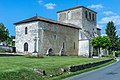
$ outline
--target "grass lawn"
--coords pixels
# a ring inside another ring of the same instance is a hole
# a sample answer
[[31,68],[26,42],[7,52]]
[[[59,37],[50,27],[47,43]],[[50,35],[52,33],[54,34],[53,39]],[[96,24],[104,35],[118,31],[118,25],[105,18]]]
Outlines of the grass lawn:
[[46,71],[47,74],[57,74],[59,72],[59,68],[67,67],[67,66],[71,65],[82,64],[92,62],[94,62],[107,59],[108,58],[101,58],[95,59],[91,58],[87,58],[75,56],[60,56],[62,57],[58,56],[46,56],[43,58],[28,58],[24,56],[0,56],[0,80],[40,80],[40,78],[38,74],[31,71],[33,70],[30,69],[36,68],[40,68]]

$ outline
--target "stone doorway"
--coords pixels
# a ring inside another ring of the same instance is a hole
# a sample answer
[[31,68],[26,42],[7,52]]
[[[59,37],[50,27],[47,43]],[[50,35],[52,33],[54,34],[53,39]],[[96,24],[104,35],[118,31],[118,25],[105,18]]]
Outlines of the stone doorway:
[[47,54],[48,56],[52,56],[53,54],[53,49],[51,48],[47,50]]
[[24,51],[28,51],[28,43],[25,43],[24,46]]

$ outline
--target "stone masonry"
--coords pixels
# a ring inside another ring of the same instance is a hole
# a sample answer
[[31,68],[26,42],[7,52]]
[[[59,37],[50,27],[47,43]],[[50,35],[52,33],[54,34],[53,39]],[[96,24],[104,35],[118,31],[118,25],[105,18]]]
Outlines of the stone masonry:
[[99,30],[96,26],[96,12],[93,11],[83,6],[76,6],[65,10],[59,11],[57,13],[58,17],[58,21],[56,21],[38,16],[35,16],[31,18],[26,19],[22,21],[15,23],[16,27],[16,48],[17,52],[20,52],[25,53],[23,52],[30,53],[34,53],[50,55],[79,55],[88,56],[92,55],[92,48],[89,44],[89,42],[91,39],[99,34],[100,36],[100,28]]

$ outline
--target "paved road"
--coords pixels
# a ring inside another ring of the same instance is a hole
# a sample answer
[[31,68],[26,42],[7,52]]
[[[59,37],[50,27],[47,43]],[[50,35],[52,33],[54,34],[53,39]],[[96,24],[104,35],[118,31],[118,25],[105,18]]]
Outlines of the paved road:
[[120,60],[118,61],[117,62],[105,67],[95,70],[81,74],[71,77],[64,79],[65,80],[120,80]]

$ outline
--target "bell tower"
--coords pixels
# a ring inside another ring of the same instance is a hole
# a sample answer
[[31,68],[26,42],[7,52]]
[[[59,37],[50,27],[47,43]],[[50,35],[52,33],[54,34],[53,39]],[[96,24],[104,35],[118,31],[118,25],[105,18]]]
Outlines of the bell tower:
[[83,31],[87,34],[89,34],[89,37],[94,37],[95,35],[96,34],[97,34],[96,17],[97,12],[96,14],[96,12],[87,8],[83,6],[76,6],[71,8],[63,10],[57,12],[58,20],[58,21],[66,23],[70,23],[76,25],[82,29],[82,31]]

